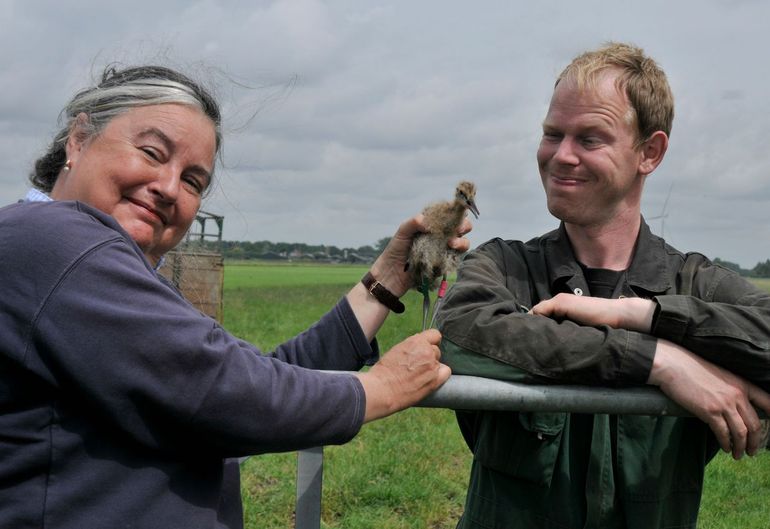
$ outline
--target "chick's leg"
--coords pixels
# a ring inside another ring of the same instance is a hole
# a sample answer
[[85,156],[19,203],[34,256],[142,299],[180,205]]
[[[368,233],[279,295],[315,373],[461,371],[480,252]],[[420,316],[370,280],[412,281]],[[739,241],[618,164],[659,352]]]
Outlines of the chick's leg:
[[434,326],[437,313],[440,305],[445,295],[447,288],[447,283],[446,274],[444,274],[441,281],[434,306],[432,316],[428,328],[432,328]]
[[425,331],[427,327],[429,313],[430,311],[430,296],[429,283],[427,279],[423,277],[422,283],[419,290],[423,295],[423,311],[422,326],[422,330]]

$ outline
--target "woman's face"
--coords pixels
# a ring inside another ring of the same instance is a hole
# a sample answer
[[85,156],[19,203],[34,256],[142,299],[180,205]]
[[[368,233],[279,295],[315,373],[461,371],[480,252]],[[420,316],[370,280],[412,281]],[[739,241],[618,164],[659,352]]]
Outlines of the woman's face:
[[60,173],[50,196],[57,200],[80,200],[114,217],[153,263],[180,241],[193,221],[200,205],[202,194],[208,186],[214,166],[216,147],[214,123],[203,113],[194,107],[176,104],[164,104],[134,108],[112,119],[98,135],[86,138],[80,119],[70,134],[66,148],[72,169]]

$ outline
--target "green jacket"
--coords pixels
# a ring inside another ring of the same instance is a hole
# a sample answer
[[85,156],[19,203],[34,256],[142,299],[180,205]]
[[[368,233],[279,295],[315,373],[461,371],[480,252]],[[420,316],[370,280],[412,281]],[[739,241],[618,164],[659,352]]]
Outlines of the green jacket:
[[[442,358],[456,373],[522,381],[616,386],[643,385],[649,376],[657,338],[667,339],[770,390],[770,296],[729,270],[713,264],[700,254],[683,254],[668,246],[643,223],[632,263],[620,280],[612,297],[644,297],[658,302],[651,335],[604,326],[591,327],[526,314],[530,307],[561,292],[591,295],[563,227],[526,243],[493,239],[469,254],[459,268],[457,282],[448,292],[437,321],[443,335]],[[643,529],[696,527],[705,466],[719,448],[707,425],[694,418],[595,415],[554,413],[457,412],[458,422],[474,458],[466,506],[459,528],[636,528]]]

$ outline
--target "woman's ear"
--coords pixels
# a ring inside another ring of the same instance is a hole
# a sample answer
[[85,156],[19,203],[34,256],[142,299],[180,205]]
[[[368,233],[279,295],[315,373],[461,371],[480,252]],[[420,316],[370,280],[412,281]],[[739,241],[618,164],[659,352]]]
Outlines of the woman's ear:
[[74,164],[79,156],[87,140],[92,134],[90,121],[88,115],[84,113],[80,113],[74,120],[69,132],[66,143],[65,148],[67,159]]
[[640,146],[641,157],[639,167],[639,173],[645,176],[653,172],[661,162],[667,150],[668,144],[668,138],[666,133],[662,131],[656,131]]

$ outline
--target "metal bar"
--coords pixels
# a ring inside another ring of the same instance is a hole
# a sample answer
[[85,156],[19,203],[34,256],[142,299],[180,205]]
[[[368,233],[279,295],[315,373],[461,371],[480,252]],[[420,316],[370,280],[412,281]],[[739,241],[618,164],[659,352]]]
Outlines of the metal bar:
[[[591,386],[557,385],[535,385],[453,374],[444,385],[417,405],[419,407],[448,408],[458,410],[524,411],[612,414],[627,415],[673,416],[686,417],[693,415],[669,398],[657,387],[631,387],[615,388]],[[755,408],[760,419],[770,418],[763,410]]]
[[651,387],[637,387],[615,388],[562,385],[536,385],[497,380],[471,376],[453,375],[442,387],[416,406],[468,410],[565,412],[576,413],[603,413],[614,414],[691,416],[689,412],[665,396],[659,389]]
[[297,481],[295,512],[295,529],[320,529],[322,493],[323,465],[323,447],[315,447],[298,452]]
[[[563,385],[535,385],[453,374],[444,385],[415,406],[461,410],[529,411],[664,416],[691,416],[692,414],[664,395],[658,388],[650,387],[615,388]],[[296,529],[320,529],[320,521],[323,456],[322,448],[314,448],[299,453],[296,516]],[[763,419],[769,418],[762,410],[757,409],[758,416]]]

